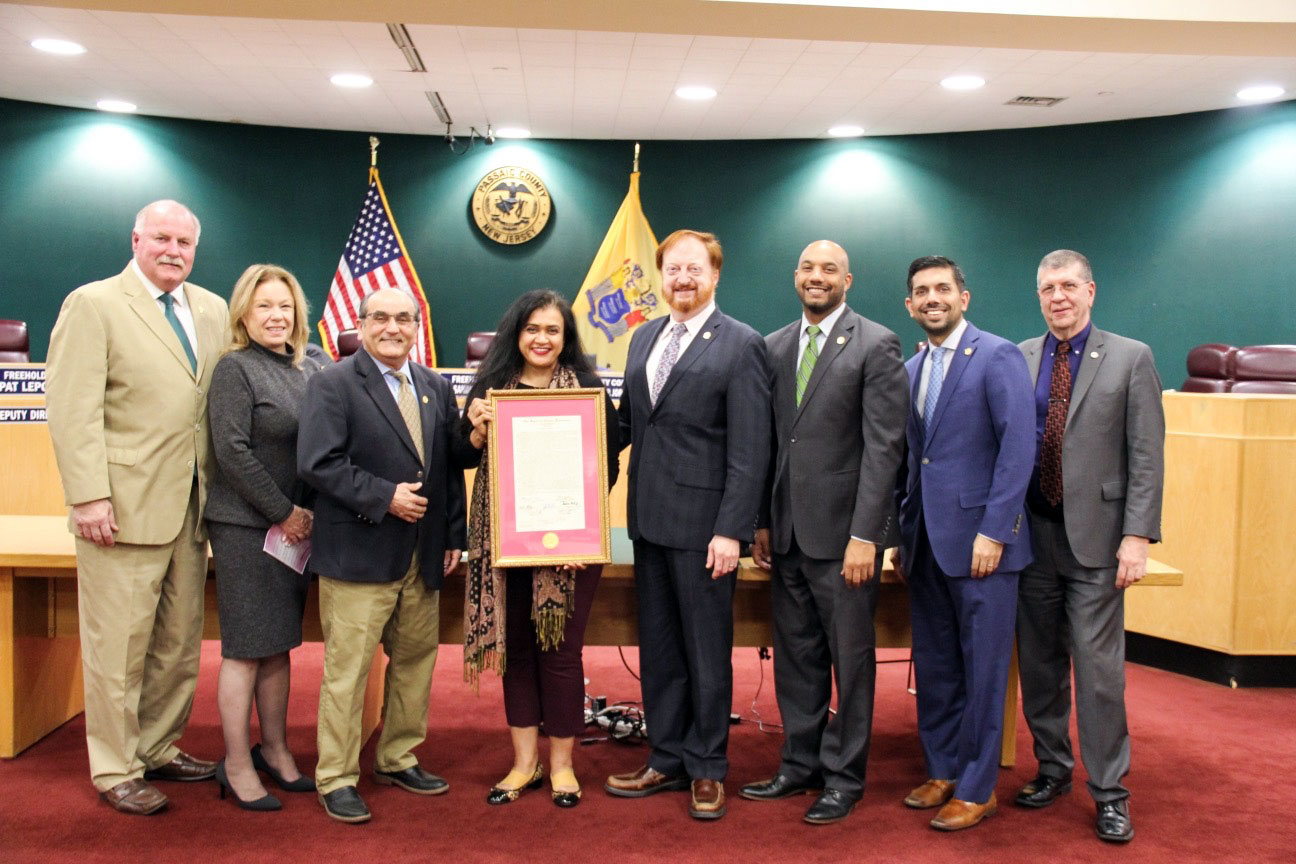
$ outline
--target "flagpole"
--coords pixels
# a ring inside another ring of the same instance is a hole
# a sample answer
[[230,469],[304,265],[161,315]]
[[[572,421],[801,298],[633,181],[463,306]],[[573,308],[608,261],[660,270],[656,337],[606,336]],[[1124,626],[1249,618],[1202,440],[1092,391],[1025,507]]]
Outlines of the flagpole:
[[639,173],[639,164],[640,146],[639,142],[636,142],[634,148],[633,168],[632,169],[633,173]]
[[376,168],[377,154],[377,150],[380,142],[378,137],[370,135],[369,138],[369,142],[371,153],[371,168]]

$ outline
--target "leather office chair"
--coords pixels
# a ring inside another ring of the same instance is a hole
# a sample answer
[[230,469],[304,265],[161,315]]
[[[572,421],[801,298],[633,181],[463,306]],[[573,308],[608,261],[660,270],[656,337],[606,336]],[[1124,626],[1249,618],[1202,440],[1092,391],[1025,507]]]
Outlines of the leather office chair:
[[344,358],[353,354],[360,348],[360,338],[357,330],[343,330],[337,336],[336,346],[340,359]]
[[466,345],[465,368],[477,368],[484,358],[496,334],[494,331],[477,331],[469,334]]
[[1296,345],[1258,345],[1239,348],[1219,343],[1211,343],[1195,347],[1189,353],[1187,360],[1189,376],[1181,386],[1184,392],[1296,394]]
[[1237,348],[1221,343],[1208,343],[1193,348],[1189,353],[1187,359],[1188,378],[1184,382],[1181,389],[1186,392],[1211,392],[1218,393],[1229,392],[1234,378]]
[[0,319],[0,362],[7,363],[23,363],[30,362],[30,349],[28,327],[25,321],[6,319]]

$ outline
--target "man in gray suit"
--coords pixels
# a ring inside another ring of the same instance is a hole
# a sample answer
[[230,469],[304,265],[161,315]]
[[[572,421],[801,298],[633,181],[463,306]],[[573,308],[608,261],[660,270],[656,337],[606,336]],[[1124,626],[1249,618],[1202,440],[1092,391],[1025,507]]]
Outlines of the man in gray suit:
[[610,776],[604,788],[611,795],[634,798],[691,787],[690,815],[699,819],[719,819],[725,812],[723,782],[728,770],[727,749],[732,693],[733,597],[741,542],[752,540],[764,485],[770,434],[769,382],[764,341],[752,328],[721,313],[713,300],[723,261],[722,248],[713,234],[680,229],[661,242],[656,256],[671,314],[641,326],[631,340],[619,413],[623,444],[632,443],[627,502],[628,533],[633,541],[644,711],[651,751],[647,764],[633,772]]
[[1121,782],[1131,763],[1124,700],[1124,590],[1146,574],[1149,542],[1159,542],[1163,478],[1164,420],[1160,382],[1147,345],[1091,326],[1091,313],[1096,291],[1089,261],[1077,251],[1057,250],[1043,257],[1037,272],[1038,297],[1048,333],[1020,344],[1036,384],[1037,462],[1027,498],[1035,561],[1020,574],[1018,638],[1024,712],[1032,733],[1040,772],[1014,799],[1018,805],[1039,809],[1070,790],[1074,762],[1069,735],[1072,664],[1081,755],[1089,775],[1088,788],[1097,805],[1096,834],[1105,841],[1126,842],[1134,837],[1126,787]]
[[[811,825],[842,821],[863,793],[871,729],[876,671],[874,621],[884,550],[898,541],[893,484],[902,455],[908,404],[907,380],[898,338],[892,331],[854,312],[844,302],[852,281],[847,253],[839,244],[823,239],[804,248],[793,280],[804,311],[801,318],[765,338],[771,365],[775,445],[768,502],[751,551],[756,564],[772,572],[775,687],[785,732],[780,767],[772,779],[742,787],[742,796],[754,800],[771,800],[823,788],[803,819]],[[839,689],[836,717],[828,717],[834,675]]]

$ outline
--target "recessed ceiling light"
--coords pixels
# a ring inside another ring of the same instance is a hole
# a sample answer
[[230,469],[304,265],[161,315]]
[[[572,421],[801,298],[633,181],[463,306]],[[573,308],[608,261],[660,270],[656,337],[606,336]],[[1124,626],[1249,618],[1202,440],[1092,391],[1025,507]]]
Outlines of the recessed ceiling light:
[[693,101],[701,101],[713,99],[717,96],[717,91],[713,88],[701,85],[686,85],[676,89],[675,94],[682,99]]
[[986,83],[984,79],[978,76],[972,75],[956,75],[945,78],[940,82],[943,87],[950,90],[972,90],[980,88]]
[[336,86],[346,88],[356,89],[370,87],[373,83],[373,79],[367,75],[356,73],[339,73],[331,76],[330,81]]
[[864,128],[857,125],[840,125],[829,128],[828,135],[832,137],[858,137],[864,135]]
[[1238,91],[1236,95],[1240,99],[1247,101],[1261,101],[1273,99],[1282,96],[1285,92],[1283,87],[1276,85],[1258,85],[1245,88]]
[[101,110],[119,113],[131,113],[137,110],[136,104],[127,101],[114,99],[101,99],[96,102],[96,107]]
[[494,132],[495,138],[516,139],[527,138],[531,136],[530,130],[520,127],[506,127],[495,128]]
[[31,40],[31,46],[36,49],[47,53],[65,55],[78,55],[87,51],[81,44],[66,40],[45,38]]

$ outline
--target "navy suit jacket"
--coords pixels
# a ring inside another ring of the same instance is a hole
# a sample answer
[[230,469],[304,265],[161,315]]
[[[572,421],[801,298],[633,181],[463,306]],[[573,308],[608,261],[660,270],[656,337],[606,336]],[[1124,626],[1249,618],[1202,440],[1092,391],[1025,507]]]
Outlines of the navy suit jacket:
[[969,322],[945,375],[927,440],[917,405],[922,366],[929,349],[925,349],[907,361],[911,401],[906,434],[908,452],[906,468],[899,473],[900,525],[906,560],[912,561],[921,514],[934,557],[941,570],[950,577],[970,577],[973,541],[978,533],[1005,544],[997,572],[1018,572],[1033,560],[1029,532],[1024,515],[1024,499],[1033,469],[1035,450],[1035,420],[1033,386],[1024,357],[1015,344],[978,329]]
[[715,309],[676,363],[663,387],[655,407],[650,402],[646,366],[649,353],[670,317],[654,319],[636,330],[629,347],[619,415],[622,445],[631,444],[627,512],[629,537],[676,549],[704,551],[715,534],[749,542],[753,535],[769,460],[771,413],[765,342],[755,330]]
[[[309,379],[299,422],[297,455],[299,477],[317,490],[310,568],[323,576],[345,581],[379,583],[403,579],[417,547],[422,577],[429,590],[442,586],[444,550],[466,547],[463,467],[471,458],[454,429],[459,413],[451,387],[440,375],[416,363],[409,364],[421,413],[425,463],[420,461],[408,428],[376,362],[362,349],[339,363],[330,366]],[[423,482],[417,493],[429,499],[426,513],[418,523],[408,523],[387,512],[398,482]]]

